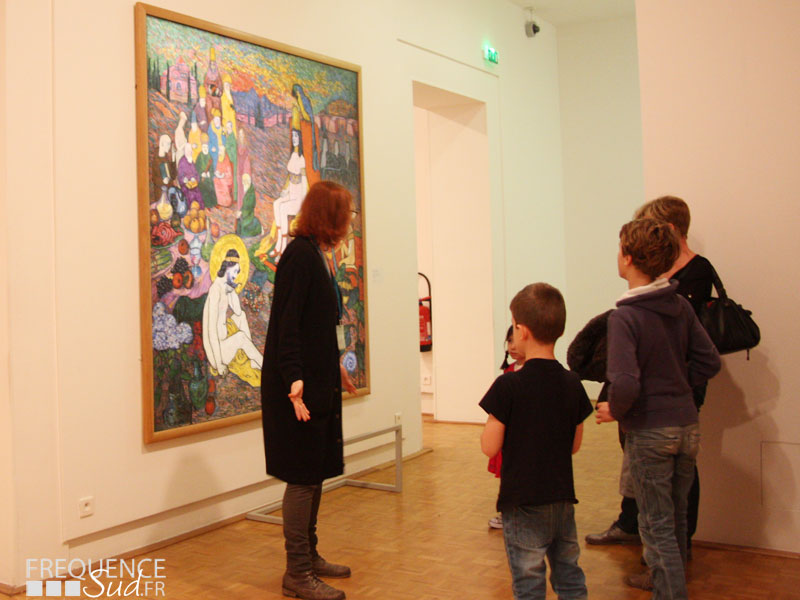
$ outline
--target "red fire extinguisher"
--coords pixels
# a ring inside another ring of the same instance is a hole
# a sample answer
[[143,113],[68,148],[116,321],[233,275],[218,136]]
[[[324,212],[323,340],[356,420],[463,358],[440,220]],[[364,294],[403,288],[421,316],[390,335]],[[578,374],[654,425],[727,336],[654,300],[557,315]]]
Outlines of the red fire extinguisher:
[[427,281],[428,291],[428,296],[419,299],[419,318],[420,348],[420,352],[428,352],[432,350],[432,311],[431,288],[430,280],[421,272],[417,274],[421,276]]

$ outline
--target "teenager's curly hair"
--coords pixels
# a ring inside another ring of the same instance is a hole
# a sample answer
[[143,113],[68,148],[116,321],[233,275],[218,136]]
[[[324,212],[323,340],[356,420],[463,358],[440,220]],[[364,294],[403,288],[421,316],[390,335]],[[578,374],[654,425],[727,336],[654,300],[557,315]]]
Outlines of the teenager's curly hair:
[[622,254],[626,256],[631,256],[633,265],[643,273],[654,280],[671,269],[680,253],[680,246],[678,235],[670,224],[664,221],[651,218],[641,218],[629,222],[622,226],[620,233],[620,242]]

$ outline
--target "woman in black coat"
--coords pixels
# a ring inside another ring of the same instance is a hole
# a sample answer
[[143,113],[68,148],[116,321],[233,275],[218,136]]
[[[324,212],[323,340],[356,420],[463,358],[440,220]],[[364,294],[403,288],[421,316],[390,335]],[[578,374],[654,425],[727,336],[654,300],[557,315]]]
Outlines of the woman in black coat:
[[284,536],[287,555],[287,570],[283,579],[283,594],[315,600],[337,600],[345,597],[344,593],[322,582],[318,577],[349,577],[350,568],[326,562],[317,552],[316,524],[323,480],[343,474],[342,403],[342,384],[350,393],[357,390],[340,364],[338,334],[342,312],[341,293],[324,254],[344,238],[349,230],[353,212],[352,197],[344,187],[329,181],[320,181],[310,188],[296,221],[295,238],[283,252],[276,272],[274,294],[266,340],[262,377],[262,416],[267,473],[287,482],[283,503]]

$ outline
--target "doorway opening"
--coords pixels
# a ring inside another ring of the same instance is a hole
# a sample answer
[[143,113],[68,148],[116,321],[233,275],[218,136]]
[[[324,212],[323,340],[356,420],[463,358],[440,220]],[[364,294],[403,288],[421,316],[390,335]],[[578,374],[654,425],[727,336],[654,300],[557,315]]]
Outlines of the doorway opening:
[[[420,389],[422,412],[438,420],[460,422],[482,422],[486,416],[476,404],[489,376],[494,356],[492,313],[492,245],[488,140],[486,103],[414,81],[413,88],[418,257],[418,271],[425,274],[431,283],[432,351],[420,353]],[[419,298],[428,295],[427,282],[419,276]]]

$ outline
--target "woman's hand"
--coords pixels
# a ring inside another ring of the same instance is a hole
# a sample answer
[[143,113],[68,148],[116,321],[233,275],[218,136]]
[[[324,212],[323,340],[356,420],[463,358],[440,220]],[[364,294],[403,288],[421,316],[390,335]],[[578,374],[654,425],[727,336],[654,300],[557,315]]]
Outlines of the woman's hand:
[[596,421],[598,424],[608,422],[612,422],[616,420],[614,418],[611,414],[608,402],[598,402],[596,409]]
[[299,421],[308,421],[310,418],[310,413],[303,401],[303,395],[304,385],[303,380],[297,380],[292,383],[290,393],[287,395],[293,404],[296,416]]
[[357,389],[344,366],[340,364],[341,379],[342,385],[347,392],[354,394],[357,392]]

